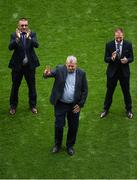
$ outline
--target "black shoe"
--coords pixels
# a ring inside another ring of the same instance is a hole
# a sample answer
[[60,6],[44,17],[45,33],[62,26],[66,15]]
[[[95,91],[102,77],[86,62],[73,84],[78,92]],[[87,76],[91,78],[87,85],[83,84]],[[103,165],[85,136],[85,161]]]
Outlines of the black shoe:
[[56,145],[55,145],[52,150],[52,153],[58,153],[60,149],[60,147]]
[[130,111],[127,112],[127,117],[130,119],[134,118],[133,117],[133,113]]
[[104,110],[100,115],[100,118],[103,118],[107,116],[108,112],[108,110]]
[[10,115],[15,115],[16,113],[16,109],[14,108],[10,108],[10,112],[9,110]]
[[74,155],[74,149],[72,147],[68,147],[67,149],[67,153],[71,156]]
[[32,106],[31,111],[33,114],[37,114],[38,113],[36,108],[34,106],[33,108]]

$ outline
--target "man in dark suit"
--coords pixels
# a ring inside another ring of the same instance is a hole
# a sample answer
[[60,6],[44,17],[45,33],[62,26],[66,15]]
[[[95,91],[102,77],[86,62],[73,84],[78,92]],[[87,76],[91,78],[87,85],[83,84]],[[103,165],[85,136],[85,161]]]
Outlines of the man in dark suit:
[[50,77],[54,77],[55,81],[53,87],[50,100],[53,105],[54,105],[55,117],[55,145],[52,150],[53,153],[57,153],[60,150],[62,142],[63,136],[63,128],[65,125],[65,119],[67,115],[68,123],[68,129],[66,145],[67,147],[67,151],[69,155],[73,155],[74,151],[73,147],[75,143],[78,128],[79,120],[80,109],[83,107],[87,97],[88,91],[86,76],[85,72],[83,71],[79,68],[77,68],[77,61],[76,57],[72,56],[68,56],[66,61],[66,65],[62,66],[58,66],[55,70],[51,71],[50,69],[46,68],[44,72],[44,76],[45,78]]
[[108,113],[110,106],[111,106],[113,94],[117,84],[118,79],[119,80],[124,97],[125,106],[128,119],[129,118],[133,118],[132,107],[132,102],[130,92],[130,75],[129,62],[130,64],[133,60],[133,55],[132,44],[124,39],[124,36],[123,29],[119,28],[115,30],[115,40],[112,41],[106,44],[105,54],[105,58],[104,59],[107,64],[108,62],[107,75],[107,90],[105,99],[104,104],[104,110],[101,114],[100,116],[101,118],[105,117]]
[[18,102],[18,91],[24,74],[24,76],[28,86],[29,92],[29,104],[30,108],[33,113],[37,113],[36,105],[36,101],[37,95],[36,96],[35,77],[35,68],[39,65],[39,61],[35,53],[34,48],[38,48],[39,45],[36,38],[36,34],[35,33],[30,31],[28,27],[28,20],[25,18],[21,18],[18,22],[18,28],[17,28],[15,33],[11,34],[11,37],[9,46],[9,50],[14,50],[13,54],[9,63],[9,68],[13,69],[12,70],[12,85],[10,97],[10,114],[14,115],[16,112],[16,110]]

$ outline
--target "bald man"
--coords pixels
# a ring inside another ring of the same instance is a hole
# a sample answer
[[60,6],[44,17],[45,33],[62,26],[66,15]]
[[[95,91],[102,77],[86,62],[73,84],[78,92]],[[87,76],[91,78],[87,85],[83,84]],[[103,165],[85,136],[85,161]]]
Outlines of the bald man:
[[124,98],[126,113],[128,118],[131,119],[133,118],[132,107],[132,101],[130,93],[130,69],[129,64],[134,61],[133,53],[132,44],[124,39],[124,33],[122,28],[117,28],[114,33],[115,39],[112,41],[106,44],[105,55],[104,59],[107,64],[108,62],[107,73],[107,90],[104,103],[104,109],[100,116],[102,118],[106,117],[109,111],[110,107],[112,103],[113,95],[118,82],[119,80],[120,84]]
[[67,116],[68,124],[68,129],[66,145],[67,149],[67,153],[70,155],[74,155],[74,151],[73,147],[76,141],[76,137],[78,129],[80,111],[82,107],[83,107],[87,97],[88,91],[86,76],[85,72],[79,68],[77,68],[77,61],[76,57],[72,56],[68,56],[66,60],[66,64],[64,65],[59,66],[54,70],[52,71],[48,68],[45,69],[44,73],[44,77],[46,78],[50,77],[54,77],[55,79],[54,85],[52,91],[50,100],[52,105],[54,105],[55,117],[55,144],[52,150],[53,153],[57,153],[60,149],[62,144],[63,134],[63,128],[65,125],[65,119]]

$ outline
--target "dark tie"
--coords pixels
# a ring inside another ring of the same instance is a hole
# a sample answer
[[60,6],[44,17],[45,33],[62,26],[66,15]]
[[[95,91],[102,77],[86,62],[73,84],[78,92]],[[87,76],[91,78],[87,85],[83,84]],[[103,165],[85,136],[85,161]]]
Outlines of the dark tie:
[[26,65],[28,62],[28,60],[26,52],[26,36],[25,38],[26,33],[22,33],[22,35],[21,36],[23,45],[25,56],[23,60],[23,65]]
[[121,56],[120,51],[120,45],[122,44],[118,43],[117,44],[117,49],[116,50],[118,58],[120,58],[120,54]]
[[22,33],[22,37],[21,35],[22,38],[22,42],[24,47],[24,51],[26,51],[26,36],[25,38],[26,33]]

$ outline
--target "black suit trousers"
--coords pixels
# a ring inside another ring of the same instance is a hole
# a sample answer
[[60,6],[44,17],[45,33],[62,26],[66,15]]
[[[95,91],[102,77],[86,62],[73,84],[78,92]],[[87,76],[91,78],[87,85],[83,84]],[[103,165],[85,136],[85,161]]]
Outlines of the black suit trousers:
[[35,83],[35,69],[31,70],[30,69],[28,66],[23,66],[25,67],[22,67],[20,71],[18,71],[12,70],[12,85],[10,97],[10,104],[11,108],[16,108],[18,104],[18,93],[19,89],[23,76],[24,76],[27,83],[28,89],[29,89],[28,93],[29,97],[29,103],[30,107],[35,107],[36,105],[36,99],[37,97]]
[[61,146],[63,137],[63,129],[65,125],[65,119],[67,116],[68,124],[68,128],[66,144],[67,147],[71,147],[75,144],[76,140],[77,133],[78,129],[79,121],[79,114],[81,113],[73,113],[73,103],[71,103],[69,104],[58,101],[54,108],[55,112],[55,143],[56,145]]
[[125,77],[125,75],[124,77],[119,69],[119,73],[118,71],[113,77],[108,77],[107,75],[107,90],[104,104],[104,108],[105,110],[109,110],[110,107],[112,103],[113,94],[117,84],[118,80],[119,80],[122,91],[124,97],[125,107],[127,111],[131,111],[132,107],[132,102],[130,93],[130,89],[129,80],[130,76]]

